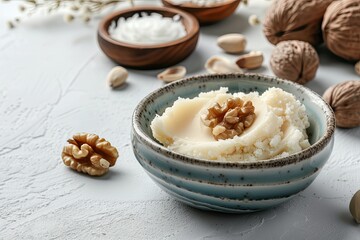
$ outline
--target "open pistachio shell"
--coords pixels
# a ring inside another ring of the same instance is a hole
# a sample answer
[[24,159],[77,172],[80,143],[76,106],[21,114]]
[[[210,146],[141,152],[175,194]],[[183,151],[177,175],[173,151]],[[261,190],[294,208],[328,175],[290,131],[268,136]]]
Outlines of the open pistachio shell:
[[185,76],[187,71],[185,67],[181,66],[175,66],[177,67],[172,67],[168,68],[164,71],[158,74],[157,77],[158,79],[163,81],[166,82],[170,82],[178,80],[184,77]]
[[205,65],[206,70],[210,73],[241,73],[243,72],[241,68],[239,67],[233,62],[223,57],[218,56],[214,56],[207,60],[207,61]]

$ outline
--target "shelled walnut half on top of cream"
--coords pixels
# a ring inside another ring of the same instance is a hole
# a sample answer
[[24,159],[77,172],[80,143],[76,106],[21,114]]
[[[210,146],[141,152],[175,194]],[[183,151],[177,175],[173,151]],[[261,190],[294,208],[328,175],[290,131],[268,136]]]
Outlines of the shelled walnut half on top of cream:
[[261,95],[257,92],[245,93],[240,92],[231,94],[226,87],[219,90],[201,93],[196,98],[180,98],[174,102],[172,106],[167,108],[161,116],[157,115],[152,122],[151,127],[154,138],[171,150],[182,154],[207,160],[242,161],[249,161],[264,160],[279,156],[286,156],[300,151],[310,146],[306,130],[310,126],[305,107],[293,95],[278,88],[270,88]]
[[220,107],[220,104],[216,102],[212,107],[208,108],[208,112],[202,117],[202,122],[207,126],[212,129],[212,133],[216,140],[223,139],[223,140],[235,137],[241,135],[245,129],[251,126],[255,119],[254,107],[251,101],[243,102],[240,98],[236,97],[237,98],[230,98],[224,103]]

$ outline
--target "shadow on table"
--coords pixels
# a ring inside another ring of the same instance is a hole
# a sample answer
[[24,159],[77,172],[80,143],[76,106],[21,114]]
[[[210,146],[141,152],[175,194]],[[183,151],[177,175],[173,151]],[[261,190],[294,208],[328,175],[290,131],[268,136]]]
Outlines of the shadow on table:
[[262,66],[256,69],[253,69],[246,72],[252,73],[256,73],[261,74],[271,75],[269,73],[269,69],[264,63]]
[[201,27],[201,33],[207,35],[219,36],[230,33],[241,33],[246,31],[246,30],[249,26],[247,16],[243,15],[243,13],[237,13],[232,15],[228,18],[220,22],[207,26],[205,26]]
[[79,176],[77,177],[82,177],[93,180],[98,181],[115,181],[120,179],[124,174],[121,172],[115,169],[110,169],[109,172],[102,176],[90,176],[90,175],[75,171],[69,168],[66,168],[67,174],[73,174]]
[[131,88],[131,83],[127,82],[124,83],[120,86],[113,89],[113,91],[119,91],[119,92],[127,90]]
[[[184,60],[179,63],[178,63],[173,66],[184,66],[187,70],[187,76],[189,76],[200,71],[204,69],[203,65],[205,62],[205,58],[201,54],[199,51],[195,50],[193,53]],[[140,75],[143,75],[151,77],[156,78],[159,73],[165,70],[165,68],[161,69],[151,70],[143,70],[129,69],[129,71]]]
[[328,88],[333,84],[342,82],[348,80],[353,80],[359,78],[355,73],[354,68],[354,64],[347,61],[339,57],[334,54],[323,44],[316,49],[319,55],[320,61],[320,66],[319,70],[326,71],[326,69],[334,69],[336,68],[344,70],[347,73],[353,74],[354,77],[348,76],[344,77],[337,75],[329,75],[325,77],[318,74],[316,75],[315,79],[312,80],[305,84],[305,86],[311,89],[320,95],[323,95],[327,88]]
[[321,97],[323,94],[329,86],[328,85],[326,79],[324,79],[318,76],[316,76],[313,80],[305,84],[304,86],[314,91],[320,95]]
[[336,129],[337,133],[342,134],[340,135],[345,135],[345,137],[347,140],[347,141],[351,142],[352,140],[356,140],[360,138],[360,127],[356,127],[354,128],[338,128]]
[[285,203],[277,207],[267,210],[253,213],[239,214],[229,214],[199,210],[188,206],[173,199],[173,204],[181,210],[177,213],[183,213],[193,224],[199,227],[198,231],[205,235],[200,239],[262,239],[265,237],[268,239],[290,239],[294,240],[301,239],[347,239],[346,236],[351,236],[351,231],[355,231],[355,225],[348,211],[344,208],[344,204],[337,204],[344,199],[337,198],[325,200],[312,195],[313,191],[318,192],[313,186],[311,189],[305,191],[307,196],[300,195]]
[[103,176],[99,177],[98,179],[102,181],[113,180],[117,180],[122,177],[123,174],[119,171],[114,169],[110,169],[108,173]]
[[321,66],[334,67],[339,67],[339,63],[343,67],[351,69],[353,72],[354,68],[354,65],[343,59],[334,54],[323,44],[320,46],[316,48],[318,49],[316,49],[319,55]]

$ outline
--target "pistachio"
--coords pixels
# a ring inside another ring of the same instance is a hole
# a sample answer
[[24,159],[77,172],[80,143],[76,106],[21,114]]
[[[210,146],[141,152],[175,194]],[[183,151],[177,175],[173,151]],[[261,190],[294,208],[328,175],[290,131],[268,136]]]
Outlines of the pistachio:
[[354,219],[359,225],[360,223],[360,190],[355,193],[350,202],[349,208],[350,212]]
[[242,55],[236,60],[236,64],[241,68],[248,69],[255,69],[261,67],[262,64],[264,59],[263,54],[261,51],[252,51],[252,52]]
[[158,79],[168,83],[169,82],[175,81],[180,79],[183,78],[186,74],[186,68],[182,66],[178,66],[176,67],[171,67],[160,73],[157,76]]
[[112,88],[116,88],[124,84],[126,81],[128,77],[128,71],[124,68],[120,66],[116,66],[108,73],[107,77],[107,81],[108,85]]
[[214,56],[207,60],[205,67],[209,73],[241,73],[243,72],[241,68],[240,68],[234,63],[227,59],[223,57],[218,56]]
[[217,43],[220,48],[222,48],[225,52],[230,53],[238,53],[243,52],[246,46],[247,42],[245,36],[244,36],[241,34],[227,34],[222,36],[221,36],[217,39]]
[[355,66],[355,71],[359,76],[360,74],[360,61],[356,63]]

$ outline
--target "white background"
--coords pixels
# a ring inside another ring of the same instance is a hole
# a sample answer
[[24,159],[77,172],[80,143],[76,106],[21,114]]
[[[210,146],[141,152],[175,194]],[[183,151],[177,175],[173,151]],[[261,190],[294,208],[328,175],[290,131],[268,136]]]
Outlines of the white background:
[[[174,200],[156,186],[145,173],[133,155],[130,140],[131,115],[137,103],[150,92],[163,85],[155,76],[160,71],[130,71],[128,83],[124,88],[113,91],[105,85],[105,78],[109,70],[115,66],[99,49],[96,39],[97,18],[86,26],[79,21],[66,25],[59,15],[46,17],[40,16],[29,19],[13,30],[5,28],[5,21],[18,15],[15,4],[21,1],[12,1],[12,4],[0,4],[0,212],[0,239],[227,239],[360,239],[360,227],[355,224],[347,209],[351,197],[360,187],[360,128],[336,130],[334,151],[319,176],[311,186],[292,200],[276,208],[257,213],[242,215],[232,215],[201,211],[186,206]],[[204,73],[203,64],[212,55],[224,55],[216,45],[216,38],[224,33],[240,32],[248,37],[248,50],[259,50],[265,53],[265,66],[255,72],[272,74],[268,67],[269,57],[273,46],[268,43],[262,34],[261,27],[250,27],[247,23],[248,16],[253,13],[263,17],[268,1],[253,0],[249,7],[240,6],[235,15],[218,24],[202,28],[200,40],[196,51],[182,64],[188,68],[189,75]],[[107,139],[119,149],[120,157],[115,167],[104,177],[94,178],[73,171],[64,166],[61,159],[61,150],[67,139],[74,133],[82,131],[96,133]],[[354,74],[353,65],[340,60],[323,48],[319,49],[321,64],[316,79],[305,85],[321,94],[331,85],[347,80],[360,79]]]

